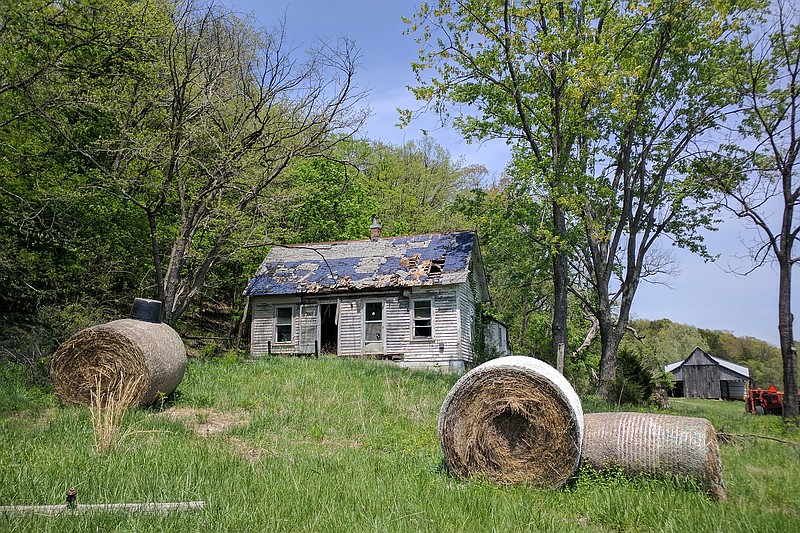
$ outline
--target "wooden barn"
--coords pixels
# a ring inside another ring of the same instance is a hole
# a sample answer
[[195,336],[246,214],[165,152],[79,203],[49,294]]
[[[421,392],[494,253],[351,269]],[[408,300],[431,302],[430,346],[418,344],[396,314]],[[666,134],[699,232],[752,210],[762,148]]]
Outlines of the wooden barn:
[[676,362],[665,366],[665,372],[671,373],[676,386],[674,390],[674,396],[690,398],[700,398],[738,400],[744,400],[747,395],[747,390],[751,381],[748,368],[708,354],[698,346],[685,360]]
[[301,244],[272,248],[245,290],[252,306],[251,347],[252,355],[325,353],[343,356],[362,356],[390,359],[403,366],[436,369],[447,372],[462,372],[470,365],[476,352],[508,354],[507,334],[502,323],[483,319],[480,304],[488,299],[487,286],[476,234],[470,231],[398,237],[381,238],[379,225],[373,222],[370,240]]

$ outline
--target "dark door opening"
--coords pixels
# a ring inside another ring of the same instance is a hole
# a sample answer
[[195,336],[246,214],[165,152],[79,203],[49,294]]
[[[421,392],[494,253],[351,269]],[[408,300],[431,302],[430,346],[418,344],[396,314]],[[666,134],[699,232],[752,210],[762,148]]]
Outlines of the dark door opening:
[[337,308],[337,304],[320,304],[320,336],[321,352],[329,354],[337,354],[338,339]]

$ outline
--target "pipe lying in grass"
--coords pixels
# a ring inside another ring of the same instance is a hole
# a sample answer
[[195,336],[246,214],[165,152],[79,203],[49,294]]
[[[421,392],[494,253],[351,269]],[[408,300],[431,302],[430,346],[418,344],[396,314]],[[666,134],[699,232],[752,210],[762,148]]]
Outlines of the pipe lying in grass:
[[580,400],[566,379],[547,363],[528,357],[513,356],[499,358],[480,365],[463,376],[453,387],[442,405],[438,422],[440,443],[450,472],[460,477],[484,476],[491,481],[501,483],[525,483],[541,487],[556,487],[561,485],[573,474],[579,463],[583,429],[583,415]]
[[77,504],[72,509],[66,505],[26,505],[0,506],[0,515],[14,513],[32,513],[51,516],[74,514],[82,514],[96,512],[123,512],[132,513],[137,512],[165,514],[176,511],[192,511],[204,509],[206,501],[190,501],[186,502],[155,503],[99,504]]

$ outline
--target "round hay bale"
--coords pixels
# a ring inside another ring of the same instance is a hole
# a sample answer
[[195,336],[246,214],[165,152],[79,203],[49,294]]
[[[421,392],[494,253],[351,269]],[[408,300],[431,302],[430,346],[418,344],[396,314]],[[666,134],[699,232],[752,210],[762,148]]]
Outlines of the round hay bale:
[[542,487],[556,487],[562,485],[574,472],[579,464],[583,427],[583,415],[580,400],[568,381],[552,367],[541,361],[529,357],[510,356],[492,360],[477,367],[467,373],[452,387],[441,408],[438,421],[439,439],[448,467],[453,474],[463,478],[479,475],[498,483],[526,483]]
[[694,479],[713,498],[724,499],[725,495],[722,477],[722,466],[719,447],[715,429],[708,420],[701,418],[642,413],[615,412],[588,414],[584,417],[585,430],[583,444],[583,461],[599,469],[614,466],[620,467],[629,474],[650,474],[662,476]]
[[121,319],[82,330],[60,346],[53,355],[50,372],[55,391],[63,402],[87,405],[91,404],[93,394],[98,394],[103,404],[113,392],[117,398],[122,387],[134,387],[126,395],[132,405],[143,406],[151,404],[162,394],[171,394],[182,380],[187,364],[185,348],[180,336],[167,324],[146,322],[132,319]]

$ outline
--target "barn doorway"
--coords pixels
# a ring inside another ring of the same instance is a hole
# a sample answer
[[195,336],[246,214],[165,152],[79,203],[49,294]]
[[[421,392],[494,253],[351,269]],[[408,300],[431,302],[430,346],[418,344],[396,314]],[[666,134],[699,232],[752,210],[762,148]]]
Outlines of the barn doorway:
[[325,354],[338,354],[338,331],[337,308],[337,304],[320,304],[320,338],[321,352]]

